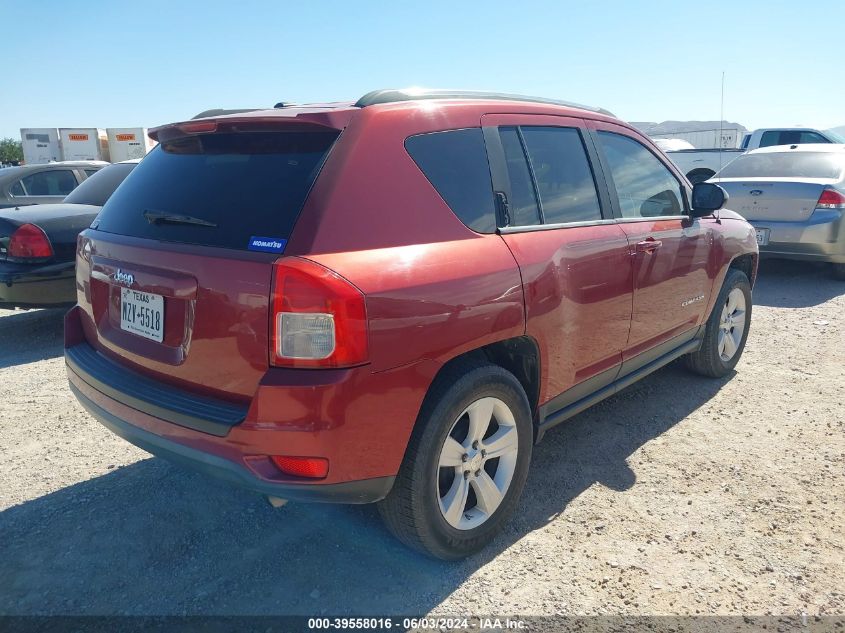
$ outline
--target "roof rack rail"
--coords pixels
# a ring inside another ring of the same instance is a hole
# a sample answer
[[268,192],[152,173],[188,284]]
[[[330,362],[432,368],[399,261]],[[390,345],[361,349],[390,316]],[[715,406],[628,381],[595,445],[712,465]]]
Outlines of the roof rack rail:
[[215,108],[217,109],[210,109],[199,113],[191,118],[194,119],[205,118],[215,116],[219,116],[249,112],[259,110],[259,108],[228,109],[227,109]]
[[572,107],[603,114],[610,116],[615,116],[606,109],[582,105],[577,103],[559,100],[513,94],[481,91],[475,91],[440,89],[405,88],[403,89],[384,89],[372,91],[361,97],[354,105],[362,108],[374,105],[408,101],[438,99],[479,99],[517,101]]

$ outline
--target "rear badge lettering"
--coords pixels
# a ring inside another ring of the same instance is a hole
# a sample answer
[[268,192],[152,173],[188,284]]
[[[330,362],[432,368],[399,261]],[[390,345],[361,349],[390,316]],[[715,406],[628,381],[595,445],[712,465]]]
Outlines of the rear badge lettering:
[[131,286],[134,282],[134,277],[131,273],[127,273],[119,269],[118,268],[112,276],[112,277],[115,282],[123,284],[127,286]]
[[287,240],[282,238],[252,236],[249,241],[248,246],[248,250],[276,253],[283,253]]
[[682,308],[683,307],[687,307],[687,306],[700,301],[704,300],[705,296],[706,295],[700,295],[686,300],[681,303]]

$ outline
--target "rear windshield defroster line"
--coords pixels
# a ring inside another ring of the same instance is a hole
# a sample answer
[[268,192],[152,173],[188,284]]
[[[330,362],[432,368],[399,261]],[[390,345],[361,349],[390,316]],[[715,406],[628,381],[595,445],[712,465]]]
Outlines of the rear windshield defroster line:
[[[151,152],[132,172],[104,206],[99,218],[98,230],[110,233],[173,242],[247,250],[251,236],[259,235],[282,239],[288,239],[309,191],[332,145],[339,135],[339,131],[271,132],[261,131],[188,136],[164,142]],[[189,218],[203,222],[150,222],[145,213],[151,209],[163,216]]]

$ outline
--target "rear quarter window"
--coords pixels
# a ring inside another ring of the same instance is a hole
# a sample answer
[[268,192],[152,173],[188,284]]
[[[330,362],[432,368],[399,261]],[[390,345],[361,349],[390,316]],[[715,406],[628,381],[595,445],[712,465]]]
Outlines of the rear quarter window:
[[[183,137],[159,144],[132,172],[107,201],[100,214],[97,229],[105,232],[164,241],[238,249],[246,249],[252,236],[288,239],[309,191],[339,131],[323,132],[255,132],[221,133]],[[149,221],[147,217],[168,215],[194,218],[206,224],[184,224],[165,221]]]
[[472,128],[423,134],[410,137],[405,141],[405,149],[446,203],[463,223],[477,232],[490,233],[496,230],[495,210],[491,177],[481,128]]
[[87,179],[65,198],[64,202],[78,204],[98,206],[103,206],[110,196],[133,169],[136,165],[132,163],[124,163],[111,165],[101,170],[93,172]]

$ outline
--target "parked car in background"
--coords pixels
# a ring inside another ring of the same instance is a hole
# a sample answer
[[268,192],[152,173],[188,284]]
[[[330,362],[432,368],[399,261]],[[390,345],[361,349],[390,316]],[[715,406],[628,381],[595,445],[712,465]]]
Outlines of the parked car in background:
[[65,355],[71,389],[86,409],[109,429],[146,450],[272,498],[347,503],[377,502],[388,527],[404,543],[439,558],[458,559],[484,547],[517,508],[535,441],[557,424],[679,357],[700,374],[717,378],[733,371],[748,335],[758,254],[753,228],[727,209],[714,219],[726,196],[718,186],[703,182],[691,190],[685,178],[644,135],[603,110],[523,97],[485,93],[385,90],[367,94],[356,103],[284,107],[174,123],[150,132],[160,142],[118,189],[77,244],[78,305],[65,316]]
[[102,161],[71,161],[0,168],[0,208],[19,207],[37,204],[46,204],[60,202],[87,178],[109,164]]
[[711,149],[669,148],[662,146],[667,155],[684,173],[693,184],[710,179],[722,168],[746,152],[763,147],[782,145],[817,143],[845,143],[845,139],[831,131],[823,131],[807,128],[761,128],[745,134],[740,148],[715,148]]
[[843,144],[811,144],[807,145],[778,146],[754,150],[737,159],[722,170],[710,182],[718,183],[730,194],[730,207],[744,216],[755,228],[761,254],[774,257],[831,263],[834,274],[838,279],[845,279],[845,149]]
[[0,211],[0,308],[38,308],[71,305],[77,301],[74,270],[77,235],[89,226],[113,192],[140,161],[135,160],[109,165],[93,174],[60,203],[36,205]]
[[755,149],[780,145],[822,144],[827,143],[844,144],[845,140],[840,134],[830,130],[819,130],[811,128],[761,128],[745,134],[739,148],[747,152]]

